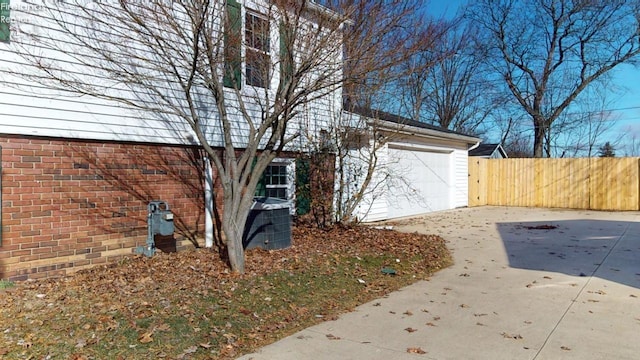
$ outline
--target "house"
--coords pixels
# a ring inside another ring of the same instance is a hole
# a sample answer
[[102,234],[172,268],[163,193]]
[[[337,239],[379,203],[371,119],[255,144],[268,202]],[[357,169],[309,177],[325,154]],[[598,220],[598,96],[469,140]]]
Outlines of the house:
[[469,156],[485,158],[490,159],[500,159],[509,158],[500,143],[492,143],[490,144],[481,144],[477,147],[469,150]]
[[437,211],[468,206],[468,150],[478,144],[481,139],[387,113],[353,106],[347,108],[346,117],[350,119],[352,129],[364,128],[353,124],[366,123],[368,129],[365,140],[356,142],[351,146],[348,154],[346,176],[354,190],[362,185],[367,166],[374,152],[378,163],[371,177],[372,179],[355,213],[359,220],[369,222],[417,215]]
[[[189,44],[188,27],[180,26],[179,21],[185,21],[185,9],[156,7],[163,2],[126,2],[132,11],[148,5],[141,13],[154,17],[167,27],[145,27],[146,32],[114,40],[108,30],[110,24],[118,24],[119,31],[132,24],[118,20],[120,8],[108,2],[87,2],[86,8],[70,8],[67,2],[25,2],[17,0],[0,0],[0,70],[4,76],[0,88],[0,140],[2,167],[1,187],[0,278],[19,280],[62,275],[82,268],[115,260],[144,245],[147,233],[147,204],[153,200],[167,200],[174,215],[177,242],[172,247],[202,246],[202,234],[212,234],[219,220],[210,210],[215,206],[220,212],[223,194],[215,169],[205,167],[205,155],[197,135],[183,118],[197,119],[207,141],[217,150],[228,140],[238,149],[247,148],[250,134],[261,129],[264,111],[271,111],[273,95],[285,81],[291,64],[286,62],[288,48],[281,46],[289,41],[298,47],[298,39],[287,39],[268,2],[224,0],[211,2],[211,14],[224,14],[211,21],[210,52],[199,55],[215,57],[220,68],[190,67],[188,52],[185,60],[178,45]],[[341,109],[341,89],[323,89],[321,96],[313,93],[289,126],[291,132],[315,133],[326,126],[330,114]],[[305,146],[303,138],[286,148],[268,167],[263,178],[265,195],[280,197],[293,202],[295,197],[295,160],[290,156]],[[197,81],[168,81],[166,69],[156,67],[166,53],[150,53],[145,36],[151,36],[177,56],[173,64],[181,79],[190,79],[189,70]],[[65,25],[80,31],[91,30],[74,23],[94,14],[105,14],[107,20],[91,22],[97,37],[80,35],[76,38],[59,29]],[[300,25],[313,29],[314,21],[333,15],[315,2],[309,2]],[[326,74],[341,72],[341,50],[333,59],[325,50]],[[228,100],[220,107],[202,95],[215,90],[215,95]],[[189,86],[196,98],[179,97],[185,86]],[[223,109],[231,120],[226,128],[219,123]],[[145,75],[136,84],[127,80],[136,73]],[[299,41],[313,41],[314,37],[301,36]],[[214,80],[225,86],[212,90]],[[41,37],[42,42],[32,42],[32,36]],[[166,2],[167,6],[181,6],[176,2]]]

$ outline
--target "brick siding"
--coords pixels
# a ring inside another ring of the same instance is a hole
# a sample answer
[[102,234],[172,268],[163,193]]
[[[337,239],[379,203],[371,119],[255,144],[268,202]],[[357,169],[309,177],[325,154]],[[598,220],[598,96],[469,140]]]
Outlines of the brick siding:
[[0,278],[15,280],[59,276],[83,268],[112,261],[132,253],[135,247],[145,244],[147,232],[147,203],[152,200],[166,200],[175,216],[177,247],[196,240],[200,236],[204,223],[201,161],[195,148],[145,144],[72,141],[56,139],[0,136],[2,151],[2,244],[0,248]]

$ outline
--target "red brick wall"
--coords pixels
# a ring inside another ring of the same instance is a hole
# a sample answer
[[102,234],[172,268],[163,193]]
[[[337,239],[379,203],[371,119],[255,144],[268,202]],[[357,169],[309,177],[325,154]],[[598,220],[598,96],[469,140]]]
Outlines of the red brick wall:
[[56,276],[85,267],[114,260],[131,253],[136,246],[144,245],[147,233],[147,203],[152,200],[166,200],[175,215],[176,239],[197,239],[204,224],[201,162],[195,149],[186,147],[60,140],[39,138],[0,137],[2,149],[2,241],[0,248],[0,278],[16,280]]

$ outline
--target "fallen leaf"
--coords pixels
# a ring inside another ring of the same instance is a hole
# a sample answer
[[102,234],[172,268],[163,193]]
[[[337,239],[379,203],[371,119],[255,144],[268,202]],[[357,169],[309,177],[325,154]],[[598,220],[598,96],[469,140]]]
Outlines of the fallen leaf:
[[330,340],[340,340],[341,338],[336,336],[332,334],[327,334],[326,337]]
[[138,341],[143,344],[149,343],[153,341],[152,335],[153,337],[153,331],[148,332],[144,333],[138,337]]
[[425,351],[418,347],[412,347],[407,349],[407,353],[422,354],[426,354],[426,351]]
[[404,330],[410,333],[412,333],[418,331],[418,330],[414,328],[408,327],[409,328],[405,328]]
[[570,351],[571,349],[569,347],[565,346],[561,346],[561,349],[566,351]]
[[164,323],[163,323],[159,325],[155,328],[158,331],[167,331],[171,330],[171,328],[168,324]]
[[520,340],[524,338],[519,334],[514,335],[506,333],[507,332],[502,332],[501,335],[505,338],[513,339],[518,340]]
[[[180,359],[184,359],[187,355],[197,352],[197,346],[192,346],[184,350],[185,351],[176,358]],[[234,349],[233,348],[231,345],[227,345],[224,349],[228,352]]]
[[403,314],[408,316],[412,316],[414,314],[410,311],[408,310],[403,313]]

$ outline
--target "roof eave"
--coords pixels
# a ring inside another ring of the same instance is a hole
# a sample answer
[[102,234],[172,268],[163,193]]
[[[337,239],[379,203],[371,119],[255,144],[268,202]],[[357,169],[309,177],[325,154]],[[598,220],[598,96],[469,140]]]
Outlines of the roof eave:
[[422,128],[404,124],[400,124],[382,120],[374,119],[370,119],[369,124],[377,129],[396,132],[408,135],[420,135],[420,136],[445,139],[463,142],[470,145],[475,145],[480,143],[481,139],[476,137],[455,133],[441,131],[437,130]]

